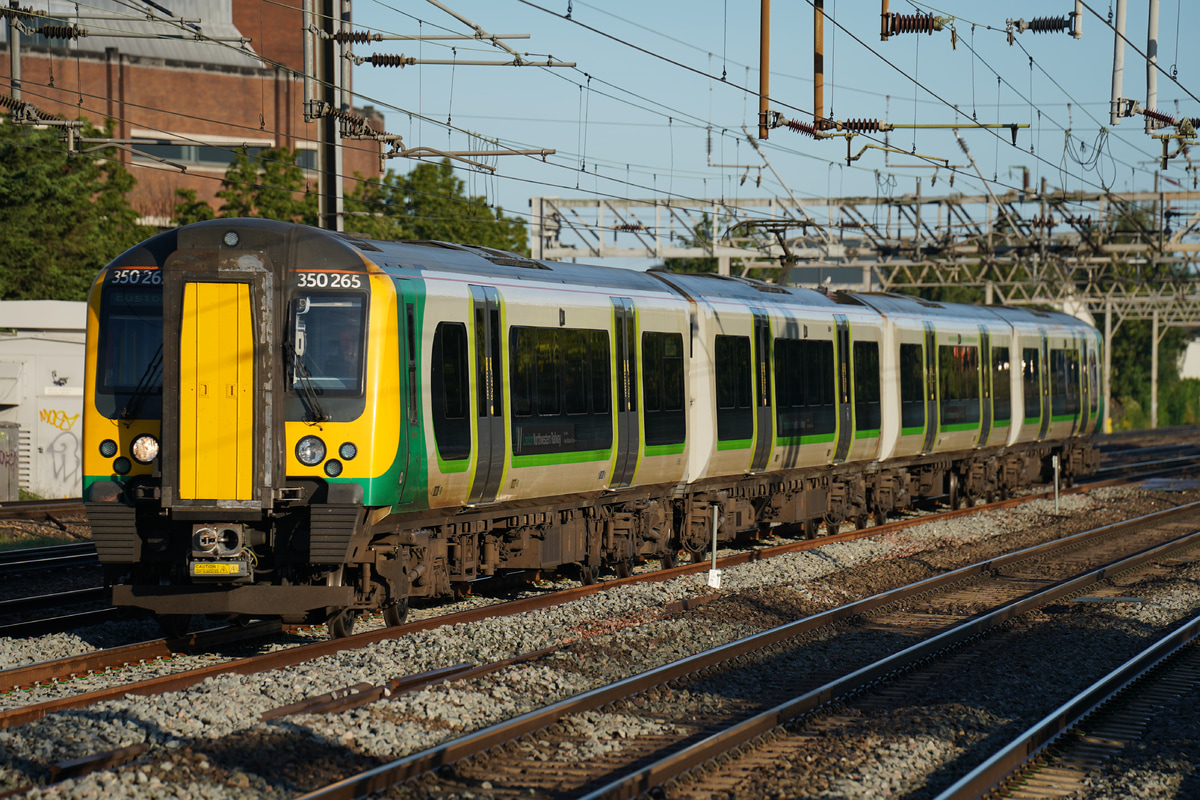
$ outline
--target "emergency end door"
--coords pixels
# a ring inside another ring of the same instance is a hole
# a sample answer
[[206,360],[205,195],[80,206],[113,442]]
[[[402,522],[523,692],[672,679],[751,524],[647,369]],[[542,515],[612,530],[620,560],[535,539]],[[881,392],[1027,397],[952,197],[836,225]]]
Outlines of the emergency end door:
[[180,499],[249,500],[253,498],[254,474],[254,347],[249,285],[244,283],[188,282],[184,287],[180,340],[179,455],[179,495]]

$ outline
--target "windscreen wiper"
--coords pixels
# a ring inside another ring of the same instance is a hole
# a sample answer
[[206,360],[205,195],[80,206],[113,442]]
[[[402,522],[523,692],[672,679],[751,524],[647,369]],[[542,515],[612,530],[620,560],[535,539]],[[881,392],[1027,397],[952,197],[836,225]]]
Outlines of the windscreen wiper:
[[118,414],[119,418],[128,425],[136,417],[145,398],[155,386],[161,386],[163,355],[163,345],[160,343],[154,355],[150,361],[125,405]]
[[320,390],[312,385],[310,372],[303,356],[297,353],[292,342],[288,341],[283,344],[285,352],[298,379],[297,392],[306,409],[307,413],[305,421],[314,424],[327,421],[331,419],[330,415],[325,411],[319,399]]

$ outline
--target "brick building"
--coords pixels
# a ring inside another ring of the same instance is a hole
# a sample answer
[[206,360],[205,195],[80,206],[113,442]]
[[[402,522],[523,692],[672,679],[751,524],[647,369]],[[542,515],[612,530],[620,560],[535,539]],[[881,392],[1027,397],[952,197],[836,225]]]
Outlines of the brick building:
[[[47,14],[47,20],[29,23],[29,33],[19,37],[21,99],[46,112],[74,119],[82,116],[101,127],[109,117],[116,122],[115,138],[135,141],[119,156],[139,182],[130,200],[147,219],[160,223],[172,214],[176,188],[191,188],[219,209],[215,194],[237,149],[296,148],[315,189],[317,125],[303,120],[304,85],[301,0],[166,0],[145,5],[145,12],[163,20],[175,15],[175,25],[147,19],[131,9],[141,3],[93,0],[83,7],[63,0],[32,0],[32,11]],[[372,141],[344,141],[342,174],[380,176],[380,145]],[[7,24],[0,23],[0,93],[10,94],[11,55]],[[35,32],[45,23],[77,26],[87,34],[76,39],[48,38]],[[382,117],[369,107],[355,112],[382,125]],[[173,162],[164,165],[152,155]]]

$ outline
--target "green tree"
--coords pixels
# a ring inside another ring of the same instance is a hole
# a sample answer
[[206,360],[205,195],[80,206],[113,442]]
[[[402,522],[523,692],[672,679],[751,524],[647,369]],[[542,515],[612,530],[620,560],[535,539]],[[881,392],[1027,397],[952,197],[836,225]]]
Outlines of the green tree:
[[[717,273],[719,269],[718,259],[714,257],[682,257],[664,259],[664,268],[672,272],[687,273]],[[692,229],[690,235],[679,237],[679,246],[690,248],[700,248],[711,249],[713,238],[712,230],[713,226],[711,217],[707,213],[703,213],[701,219]]]
[[404,176],[389,170],[379,183],[362,181],[346,200],[346,228],[382,239],[426,239],[481,246],[528,254],[528,247],[525,223],[519,218],[504,215],[502,208],[489,206],[485,197],[468,195],[463,181],[456,176],[449,159],[436,163],[420,163]]
[[178,200],[174,208],[173,221],[178,225],[184,225],[215,218],[216,214],[208,203],[197,199],[197,194],[194,189],[186,188],[176,188],[175,193]]
[[[138,215],[125,199],[136,180],[117,162],[93,155],[69,155],[54,129],[39,130],[13,125],[7,118],[0,119],[0,226],[6,245],[0,249],[0,300],[41,299],[85,300],[95,273],[110,260],[154,231],[137,223]],[[112,135],[85,125],[83,136]]]
[[224,201],[220,209],[221,217],[254,217],[311,224],[316,224],[318,219],[317,194],[308,190],[303,171],[298,165],[296,152],[285,148],[265,149],[252,157],[243,151],[237,153],[235,160],[227,169],[222,188],[216,195]]

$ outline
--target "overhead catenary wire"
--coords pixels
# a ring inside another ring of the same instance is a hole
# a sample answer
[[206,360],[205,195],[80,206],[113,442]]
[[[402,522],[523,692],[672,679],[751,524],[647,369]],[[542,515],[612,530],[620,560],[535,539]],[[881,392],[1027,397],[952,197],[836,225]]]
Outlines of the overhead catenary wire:
[[[668,129],[673,132],[675,124],[679,121],[678,119],[673,117],[668,117],[669,120],[667,124]],[[823,162],[827,164],[834,163],[828,159],[823,159],[818,157],[815,159]],[[410,113],[400,109],[395,109],[403,113]],[[604,176],[606,180],[612,180],[612,178],[608,176]],[[795,151],[790,151],[784,148],[784,152],[793,152]],[[668,194],[674,195],[673,190]],[[672,168],[672,175],[676,171]],[[388,107],[392,107],[389,104]],[[772,147],[776,147],[773,144]]]

